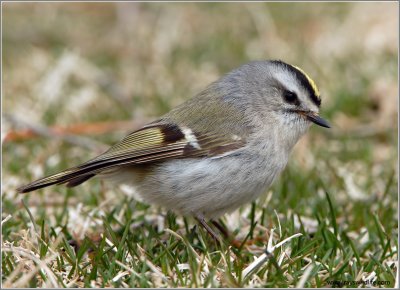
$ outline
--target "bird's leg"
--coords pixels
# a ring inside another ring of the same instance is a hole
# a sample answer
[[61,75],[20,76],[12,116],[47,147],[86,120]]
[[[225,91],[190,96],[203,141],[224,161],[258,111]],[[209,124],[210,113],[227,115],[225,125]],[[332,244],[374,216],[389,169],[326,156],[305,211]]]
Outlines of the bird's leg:
[[221,232],[226,239],[230,238],[229,237],[229,233],[225,226],[218,221],[214,220],[211,220],[212,224]]
[[201,226],[203,226],[208,233],[215,241],[219,241],[220,240],[220,236],[209,226],[205,220],[205,219],[204,215],[197,213],[194,216],[198,222],[199,222]]

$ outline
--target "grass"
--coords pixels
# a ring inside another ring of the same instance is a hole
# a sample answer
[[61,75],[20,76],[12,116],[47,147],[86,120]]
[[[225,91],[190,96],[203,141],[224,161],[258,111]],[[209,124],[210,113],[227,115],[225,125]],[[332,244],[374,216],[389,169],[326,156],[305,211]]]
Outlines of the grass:
[[[99,231],[89,234],[78,240],[79,246],[73,247],[69,244],[78,238],[67,222],[69,190],[62,190],[66,202],[55,210],[54,217],[56,221],[50,225],[48,214],[44,211],[34,219],[27,206],[19,212],[19,225],[8,226],[32,229],[31,237],[14,237],[14,246],[6,244],[4,249],[21,249],[17,244],[28,246],[31,255],[36,255],[42,260],[51,259],[47,264],[53,277],[39,271],[27,286],[33,287],[39,283],[50,286],[101,287],[242,287],[254,285],[265,287],[287,287],[298,284],[308,267],[312,267],[304,286],[309,287],[325,287],[330,280],[359,281],[363,274],[375,272],[375,277],[381,281],[388,281],[393,287],[395,279],[393,264],[387,263],[397,258],[397,233],[381,225],[394,225],[393,216],[382,217],[364,205],[354,206],[352,210],[358,212],[368,220],[363,221],[363,230],[349,230],[346,221],[339,222],[346,213],[328,193],[317,197],[315,204],[311,206],[311,217],[304,217],[301,212],[278,206],[283,201],[272,198],[269,205],[262,207],[254,203],[251,210],[240,216],[240,227],[233,231],[238,236],[248,234],[241,245],[232,246],[227,243],[217,244],[200,228],[193,229],[193,223],[169,213],[165,216],[160,213],[151,217],[148,206],[136,204],[133,199],[126,197],[104,212],[89,204],[82,208],[82,215],[99,225]],[[270,258],[257,267],[251,275],[243,277],[243,273],[252,262],[266,250],[268,243],[276,244],[296,234],[300,234],[272,252],[277,268]],[[15,259],[15,252],[3,252],[3,272],[6,277],[13,274],[19,263]],[[96,205],[103,203],[93,191],[93,201]],[[4,241],[10,235],[3,231]],[[22,273],[16,276],[21,279],[26,276]],[[163,229],[158,229],[161,219]],[[16,286],[21,281],[15,279]],[[273,207],[276,215],[271,214]],[[283,194],[284,190],[275,192]],[[31,271],[36,268],[32,264]]]
[[[398,287],[398,198],[397,105],[397,41],[395,3],[264,3],[239,4],[159,3],[112,4],[94,3],[3,3],[3,101],[2,192],[2,287],[11,287],[340,287],[369,286],[367,280],[380,287]],[[137,201],[129,188],[112,186],[95,179],[73,189],[57,186],[24,195],[17,195],[14,189],[22,184],[88,160],[132,130],[164,113],[197,92],[224,73],[247,61],[261,58],[280,58],[304,68],[319,84],[323,95],[322,114],[334,125],[330,131],[315,127],[297,144],[286,170],[261,199],[221,218],[232,236],[221,243],[215,243],[195,221]],[[74,125],[85,133],[34,134],[26,134],[26,129],[69,128]],[[96,133],[86,129],[88,124],[100,127],[100,121],[112,127]],[[372,15],[377,15],[366,19],[361,15]]]

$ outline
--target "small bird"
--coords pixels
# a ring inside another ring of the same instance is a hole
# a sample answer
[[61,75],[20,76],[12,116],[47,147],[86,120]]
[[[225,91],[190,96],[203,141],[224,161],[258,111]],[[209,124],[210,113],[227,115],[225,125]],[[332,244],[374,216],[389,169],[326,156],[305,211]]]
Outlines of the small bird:
[[38,180],[17,189],[21,194],[56,184],[65,184],[69,187],[74,187],[95,176],[112,180],[118,184],[133,185],[146,203],[158,205],[186,216],[194,216],[208,231],[212,231],[205,222],[205,218],[214,219],[243,205],[254,200],[260,195],[264,193],[286,166],[290,154],[295,144],[307,131],[312,123],[329,128],[328,122],[319,116],[321,101],[319,91],[315,83],[302,69],[279,60],[249,62],[230,72],[211,84],[198,94],[153,122],[131,133],[100,155],[80,165]]

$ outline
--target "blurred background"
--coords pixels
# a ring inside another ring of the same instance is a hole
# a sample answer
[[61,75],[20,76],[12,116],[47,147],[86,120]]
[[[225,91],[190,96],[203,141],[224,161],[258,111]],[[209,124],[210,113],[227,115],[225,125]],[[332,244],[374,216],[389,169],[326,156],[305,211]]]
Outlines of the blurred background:
[[[351,169],[353,173],[374,169],[364,164],[395,168],[397,157],[398,57],[397,3],[355,3],[7,3],[3,5],[3,124],[2,128],[3,148],[3,188],[11,191],[25,174],[32,174],[31,178],[37,178],[44,172],[31,169],[38,162],[51,162],[50,167],[57,167],[60,158],[58,138],[36,139],[23,129],[46,134],[46,127],[66,127],[77,124],[65,131],[107,142],[114,142],[147,121],[157,117],[189,98],[223,74],[249,61],[259,59],[280,59],[303,68],[318,83],[322,96],[322,115],[334,125],[330,131],[312,128],[312,134],[304,138],[295,150],[325,150],[332,162],[353,161],[343,166],[358,166],[357,170]],[[85,159],[79,148],[69,148],[68,161],[78,156],[77,163]],[[105,148],[97,143],[77,138],[85,146],[100,152]],[[312,152],[293,155],[313,167]],[[308,145],[312,138],[316,148]],[[328,143],[321,138],[331,137]]]
[[[269,207],[274,208],[284,204],[308,217],[319,205],[313,198],[324,193],[310,189],[309,180],[318,180],[316,187],[328,188],[340,208],[338,215],[348,226],[359,233],[373,211],[379,215],[384,228],[389,232],[396,231],[398,136],[398,2],[302,3],[9,3],[3,3],[3,29],[2,88],[3,218],[22,209],[15,188],[21,184],[87,160],[144,123],[157,117],[199,92],[207,85],[223,74],[249,61],[267,59],[280,59],[304,69],[317,83],[322,95],[321,115],[332,123],[332,129],[327,130],[314,126],[296,147],[288,168],[272,190],[283,193],[280,199],[269,200]],[[32,211],[49,211],[52,206],[64,200],[57,192],[64,189],[58,187],[27,195]],[[18,221],[9,221],[2,231],[8,239],[14,239],[10,233],[20,227]],[[67,202],[90,204],[90,198],[83,195]],[[94,184],[89,182],[76,192],[83,191]]]

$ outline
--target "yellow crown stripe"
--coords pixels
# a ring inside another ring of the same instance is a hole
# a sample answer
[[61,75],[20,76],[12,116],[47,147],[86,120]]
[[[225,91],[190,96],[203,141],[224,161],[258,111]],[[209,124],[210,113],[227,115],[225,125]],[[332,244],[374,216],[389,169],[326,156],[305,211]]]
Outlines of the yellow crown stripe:
[[318,98],[320,95],[319,89],[318,88],[316,84],[306,72],[299,67],[297,66],[293,66],[297,69],[302,73],[304,74],[304,75],[307,79],[315,93],[315,94]]

